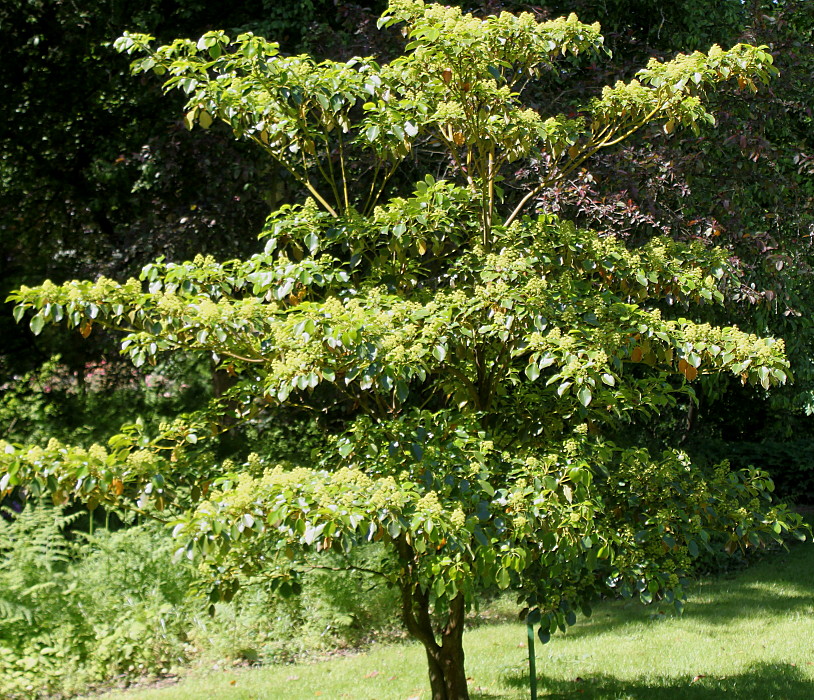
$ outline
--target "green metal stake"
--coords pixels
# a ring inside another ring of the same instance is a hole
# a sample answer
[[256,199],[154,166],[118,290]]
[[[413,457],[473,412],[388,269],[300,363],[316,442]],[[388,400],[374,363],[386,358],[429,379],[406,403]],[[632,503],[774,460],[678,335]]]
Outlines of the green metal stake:
[[534,640],[534,628],[529,616],[527,618],[528,649],[529,663],[530,688],[531,700],[537,700],[537,690],[536,667]]

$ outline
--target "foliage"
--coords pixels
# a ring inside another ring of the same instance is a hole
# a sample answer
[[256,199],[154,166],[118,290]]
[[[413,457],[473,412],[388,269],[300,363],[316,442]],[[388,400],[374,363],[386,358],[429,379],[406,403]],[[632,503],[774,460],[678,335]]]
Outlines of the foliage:
[[[713,426],[728,432],[759,415],[777,427],[768,438],[781,441],[796,431],[811,429],[811,361],[812,329],[809,318],[811,279],[811,196],[806,154],[810,152],[810,40],[814,17],[810,3],[796,1],[744,3],[699,3],[689,0],[649,14],[661,25],[661,33],[632,34],[627,25],[637,15],[611,11],[602,21],[611,38],[614,54],[611,66],[597,66],[588,79],[573,75],[567,83],[541,92],[537,99],[542,102],[563,93],[580,97],[607,74],[630,74],[642,55],[670,55],[680,41],[683,46],[694,45],[684,37],[684,19],[676,17],[692,6],[685,19],[704,11],[718,30],[705,35],[703,42],[720,41],[729,36],[769,45],[780,73],[773,79],[771,89],[745,98],[743,92],[723,86],[712,99],[719,122],[717,129],[702,129],[698,135],[648,129],[615,152],[603,153],[570,179],[541,194],[540,206],[602,231],[612,231],[635,244],[664,233],[680,240],[708,240],[728,248],[740,282],[730,289],[727,307],[711,311],[710,322],[737,323],[741,328],[785,337],[796,382],[770,395],[754,391],[748,398],[734,383],[702,384],[697,409],[684,407],[679,417],[688,427],[677,432],[687,444],[710,433]],[[579,11],[590,19],[606,9],[623,10],[628,3],[592,3],[581,3]],[[690,22],[699,39],[705,32],[703,22]],[[718,12],[739,15],[724,22]],[[721,400],[735,394],[740,400]]]
[[[141,1],[129,3],[112,0],[49,3],[9,0],[0,6],[0,24],[6,48],[0,72],[0,88],[8,100],[8,111],[0,138],[0,297],[19,285],[49,278],[59,280],[103,274],[125,277],[159,255],[182,259],[203,251],[229,255],[241,254],[255,242],[244,234],[259,227],[275,197],[285,195],[285,182],[258,187],[251,183],[274,180],[261,157],[231,139],[227,130],[214,130],[207,139],[190,138],[177,115],[178,106],[149,86],[133,91],[126,66],[117,60],[110,42],[126,28],[136,28],[170,38],[180,32],[201,32],[211,26],[248,26],[265,12],[261,0],[230,5],[203,0]],[[8,312],[0,315],[4,362],[10,373],[0,377],[0,384],[9,381],[11,375],[33,371],[57,351],[74,373],[105,355],[115,358],[115,344],[99,338],[83,344],[55,340],[49,333],[38,338],[9,322]],[[293,2],[286,5],[294,14],[300,3]]]
[[705,459],[709,462],[719,461],[725,454],[736,463],[751,464],[772,475],[778,492],[784,498],[800,503],[809,504],[814,490],[814,446],[809,438],[799,437],[797,439],[775,440],[769,439],[759,442],[752,440],[740,440],[736,442],[729,442],[722,440],[697,440],[692,447],[693,456],[700,461]]
[[[633,80],[605,88],[572,116],[535,110],[522,101],[526,84],[556,75],[561,60],[573,67],[603,48],[598,26],[582,24],[575,16],[539,23],[529,14],[474,18],[455,9],[394,0],[380,23],[406,25],[405,55],[383,66],[369,58],[335,62],[282,56],[277,45],[245,32],[233,41],[222,31],[153,49],[149,36],[128,33],[116,42],[121,51],[140,53],[133,70],[156,72],[187,95],[187,123],[208,129],[218,119],[268,152],[312,197],[302,205],[280,207],[268,220],[264,253],[223,263],[201,255],[183,264],[158,262],[124,284],[108,279],[24,287],[12,294],[18,321],[30,309],[32,332],[61,321],[87,335],[99,327],[123,333],[122,350],[138,368],[167,353],[211,354],[235,384],[202,411],[182,416],[152,432],[130,425],[104,447],[2,445],[0,490],[19,485],[64,500],[130,506],[173,525],[181,556],[202,555],[209,566],[212,599],[230,599],[246,576],[264,577],[279,594],[298,592],[314,555],[350,556],[360,544],[380,542],[392,555],[370,569],[350,560],[343,565],[379,577],[398,590],[403,624],[426,648],[434,700],[468,698],[462,643],[464,616],[484,586],[515,589],[544,642],[600,594],[615,593],[681,604],[684,574],[718,533],[729,550],[759,546],[800,529],[799,518],[768,502],[773,484],[759,471],[694,467],[683,452],[613,444],[619,429],[636,416],[655,414],[689,396],[699,375],[724,375],[766,389],[788,380],[783,341],[696,320],[722,299],[733,274],[723,253],[659,238],[635,250],[551,215],[524,216],[530,201],[601,152],[655,122],[667,133],[714,122],[705,99],[717,83],[731,81],[751,93],[775,72],[766,49],[743,45],[650,62]],[[307,466],[290,467],[271,454],[218,464],[205,439],[259,415],[269,405],[315,410],[332,434]],[[436,163],[407,196],[390,196],[393,177],[410,154]],[[519,190],[518,164],[542,152],[548,165],[536,183]],[[371,167],[354,174],[350,166],[352,154],[364,154]]]
[[681,0],[670,3],[660,3],[653,0],[578,0],[566,3],[559,0],[546,0],[544,6],[547,11],[556,14],[572,10],[589,21],[595,19],[600,21],[605,32],[613,38],[614,49],[629,49],[638,43],[640,52],[645,53],[647,48],[655,46],[672,51],[703,49],[715,43],[736,40],[739,28],[746,24],[748,8],[737,0],[725,0],[712,4],[699,0]]
[[[52,437],[78,444],[89,444],[106,438],[125,421],[138,422],[157,427],[159,423],[181,412],[199,407],[211,394],[209,365],[190,358],[170,357],[147,373],[139,373],[131,365],[103,360],[88,364],[80,370],[72,371],[55,355],[36,370],[20,375],[11,374],[0,398],[0,425],[4,426],[4,438],[11,442],[46,441]],[[87,416],[95,416],[95,422],[87,423]]]
[[300,595],[283,597],[261,577],[251,585],[243,587],[231,602],[217,602],[211,607],[212,616],[198,618],[190,636],[203,658],[221,661],[232,659],[254,663],[289,663],[321,653],[364,646],[375,640],[384,640],[402,635],[391,613],[399,604],[397,591],[383,584],[368,572],[381,566],[388,556],[383,547],[374,544],[360,548],[347,557],[336,555],[311,559],[302,577]]
[[14,601],[12,606],[0,605],[0,692],[5,697],[31,697],[42,692],[71,692],[116,676],[140,675],[171,667],[188,656],[182,638],[182,625],[189,611],[173,606],[182,603],[185,590],[192,578],[190,568],[170,565],[171,542],[165,536],[160,539],[140,528],[86,538],[66,539],[66,528],[78,515],[66,516],[52,506],[30,504],[22,512],[0,522],[0,575],[5,602]]
[[[259,586],[249,587],[234,603],[219,603],[212,619],[205,614],[205,601],[188,593],[199,581],[193,565],[172,563],[173,542],[165,530],[149,523],[112,532],[99,528],[92,537],[75,529],[78,514],[66,515],[52,505],[30,503],[18,514],[4,509],[0,525],[0,693],[5,698],[29,698],[46,694],[72,695],[92,687],[170,673],[189,662],[205,660],[218,663],[290,660],[298,656],[357,643],[387,632],[394,593],[359,573],[314,571],[305,577],[303,596],[283,601]],[[357,564],[377,565],[383,554],[374,547],[355,555]]]

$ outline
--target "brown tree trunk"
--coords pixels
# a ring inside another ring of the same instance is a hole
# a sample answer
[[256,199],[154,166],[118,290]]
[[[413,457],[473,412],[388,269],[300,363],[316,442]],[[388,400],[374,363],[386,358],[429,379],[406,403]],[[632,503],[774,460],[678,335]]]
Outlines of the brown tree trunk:
[[465,657],[463,647],[463,636],[465,617],[465,603],[463,595],[461,593],[451,602],[447,624],[441,635],[441,642],[439,658],[439,664],[442,670],[445,689],[443,700],[469,700],[466,674],[465,669]]
[[465,603],[463,595],[459,594],[452,602],[449,609],[447,623],[439,633],[440,645],[432,625],[429,607],[429,594],[418,587],[411,589],[410,584],[405,584],[402,589],[402,611],[404,623],[410,633],[424,645],[427,658],[432,700],[469,700],[465,666],[465,657],[462,643],[465,618]]

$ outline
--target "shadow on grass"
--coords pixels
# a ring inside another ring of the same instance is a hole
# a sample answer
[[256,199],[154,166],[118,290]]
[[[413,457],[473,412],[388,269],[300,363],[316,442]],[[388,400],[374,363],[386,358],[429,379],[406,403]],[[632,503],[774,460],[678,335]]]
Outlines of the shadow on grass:
[[[754,618],[780,614],[785,615],[801,614],[807,616],[814,614],[814,547],[809,543],[794,546],[791,551],[770,554],[762,561],[735,577],[709,578],[690,592],[683,617],[711,625],[727,625],[732,619]],[[635,601],[615,601],[603,605],[591,619],[583,619],[576,627],[569,629],[568,637],[583,638],[618,629],[624,624],[638,624],[650,620],[655,624],[675,616],[670,605],[653,604],[646,607]]]
[[[538,677],[538,695],[541,699],[552,700],[579,699],[588,700],[717,700],[722,697],[746,700],[812,700],[812,685],[810,679],[798,668],[789,664],[757,663],[742,673],[725,677],[683,677],[657,676],[632,680],[620,680],[606,674],[594,674],[568,681],[557,680],[543,677]],[[530,687],[528,674],[519,674],[506,675],[503,680],[508,686],[521,689]],[[487,700],[490,696],[475,696]]]

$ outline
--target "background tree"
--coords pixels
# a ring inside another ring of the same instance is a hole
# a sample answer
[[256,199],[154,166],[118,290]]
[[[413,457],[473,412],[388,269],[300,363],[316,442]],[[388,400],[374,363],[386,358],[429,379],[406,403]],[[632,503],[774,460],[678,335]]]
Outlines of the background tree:
[[[520,99],[528,83],[559,79],[559,65],[596,57],[603,47],[599,28],[571,17],[539,23],[529,14],[474,18],[457,10],[402,0],[392,3],[381,24],[406,24],[406,55],[383,66],[370,59],[318,63],[307,56],[282,57],[277,46],[246,32],[232,41],[222,31],[152,49],[149,36],[127,34],[116,43],[120,50],[147,54],[134,63],[135,71],[156,71],[187,95],[186,122],[208,128],[218,119],[261,147],[311,195],[303,205],[280,207],[266,224],[264,253],[223,263],[201,255],[183,264],[159,262],[144,267],[142,282],[87,281],[24,287],[12,295],[17,319],[32,308],[31,330],[63,320],[86,336],[99,327],[126,333],[121,349],[139,368],[167,351],[213,356],[236,383],[204,411],[180,417],[151,435],[135,426],[88,450],[51,442],[46,448],[3,445],[1,490],[24,484],[34,493],[133,507],[160,520],[168,506],[181,512],[169,517],[185,554],[202,553],[211,566],[213,596],[230,595],[245,576],[264,576],[281,592],[294,591],[311,556],[331,552],[346,555],[365,542],[381,542],[393,552],[391,563],[367,572],[399,587],[404,625],[426,648],[433,698],[468,698],[462,641],[464,618],[478,590],[491,585],[518,590],[543,638],[575,621],[575,612],[603,591],[678,601],[692,558],[718,542],[729,550],[760,545],[798,527],[798,519],[768,503],[769,481],[756,470],[699,469],[682,452],[615,444],[611,438],[630,418],[672,406],[701,374],[730,373],[743,382],[769,387],[788,378],[783,342],[689,319],[723,298],[730,271],[726,257],[712,249],[658,239],[636,249],[549,215],[527,216],[535,197],[578,170],[584,162],[656,121],[667,132],[714,121],[704,105],[707,91],[722,80],[753,90],[774,72],[766,51],[745,45],[651,62],[633,80],[608,87],[574,115],[542,114]],[[270,454],[219,463],[205,450],[205,437],[255,417],[270,404],[309,408],[321,416],[330,434],[309,467],[288,468]],[[408,159],[428,171],[407,197],[389,195]],[[541,151],[533,185],[520,165]]]

